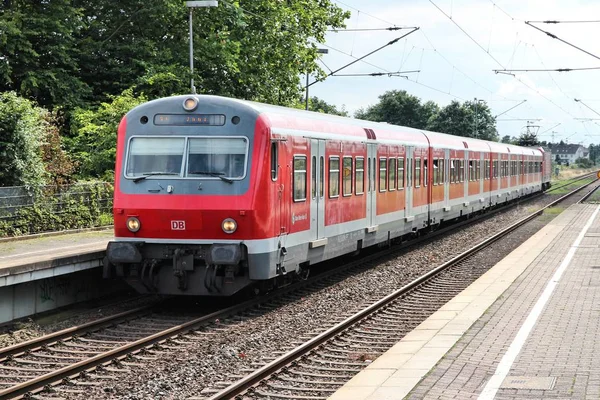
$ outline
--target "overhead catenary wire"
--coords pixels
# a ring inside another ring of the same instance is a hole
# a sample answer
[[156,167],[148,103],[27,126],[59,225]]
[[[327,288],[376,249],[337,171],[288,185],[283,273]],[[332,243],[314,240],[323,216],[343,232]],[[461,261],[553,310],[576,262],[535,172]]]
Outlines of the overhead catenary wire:
[[568,68],[546,69],[494,69],[493,72],[497,73],[502,73],[523,72],[569,72],[573,71],[596,70],[600,70],[600,67],[584,67],[582,68]]
[[536,26],[531,23],[531,21],[525,21],[525,25],[526,24],[531,27],[544,33],[550,37],[554,39],[558,40],[591,56],[595,58],[600,60],[600,57],[571,43],[562,39],[555,35]]
[[550,20],[546,20],[544,21],[530,21],[528,22],[535,23],[553,24],[570,23],[600,23],[600,20],[586,20],[572,21]]
[[[489,52],[470,35],[450,16],[445,12],[431,0],[428,1],[433,5],[454,24],[470,39],[491,58],[503,69],[507,68],[499,61]],[[512,74],[517,81],[518,81],[529,89],[535,92],[539,95],[560,109],[565,113],[572,117],[574,117],[572,114],[559,105],[543,94],[538,90],[532,87],[519,78]]]
[[[390,46],[396,43],[403,38],[413,33],[419,29],[418,26],[409,32],[397,38],[396,38],[389,42],[353,61],[343,66],[328,74],[327,76],[331,76],[343,69],[344,69],[365,58],[381,50],[386,47]],[[309,87],[322,80],[323,79],[318,79],[308,84],[305,88]]]
[[401,74],[417,73],[421,71],[419,70],[413,70],[409,71],[405,71],[387,72],[386,73],[382,72],[366,73],[343,74],[334,74],[330,76],[337,77],[347,77],[370,76],[386,76],[390,77],[395,76],[404,76]]
[[327,32],[336,32],[334,33],[343,32],[352,32],[371,31],[381,31],[385,30],[390,31],[395,31],[408,29],[412,29],[415,27],[400,27],[394,26],[396,27],[380,28],[362,28],[340,29],[328,29]]

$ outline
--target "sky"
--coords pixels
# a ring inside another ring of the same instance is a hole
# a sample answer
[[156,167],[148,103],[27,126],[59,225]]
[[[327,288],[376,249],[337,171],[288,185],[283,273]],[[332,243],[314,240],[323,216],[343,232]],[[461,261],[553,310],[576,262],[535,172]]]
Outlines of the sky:
[[[565,72],[527,72],[495,73],[494,70],[580,68],[600,67],[600,42],[596,39],[600,34],[600,0],[331,0],[340,7],[353,13],[347,23],[347,29],[368,29],[396,27],[419,27],[417,31],[343,70],[338,74],[368,74],[378,72],[421,71],[405,74],[409,78],[384,76],[376,77],[330,77],[309,87],[309,96],[316,96],[339,107],[343,106],[353,115],[355,111],[377,103],[380,95],[389,90],[405,90],[425,101],[431,100],[444,107],[453,100],[461,101],[483,99],[497,116],[497,126],[500,137],[507,135],[517,137],[528,129],[538,133],[539,140],[585,144],[600,143],[600,69]],[[328,53],[321,55],[321,68],[327,72],[337,69],[407,33],[410,29],[395,30],[328,32],[325,43],[317,46],[328,49]],[[531,27],[524,22],[531,21],[533,25],[592,54],[588,54]],[[572,21],[599,21],[550,24],[532,22],[547,20]]]

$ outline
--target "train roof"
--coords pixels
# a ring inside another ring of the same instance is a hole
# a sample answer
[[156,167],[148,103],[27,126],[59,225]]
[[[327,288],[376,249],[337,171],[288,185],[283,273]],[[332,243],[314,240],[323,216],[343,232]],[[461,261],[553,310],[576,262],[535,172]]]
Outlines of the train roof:
[[[423,130],[384,123],[357,119],[267,104],[251,101],[212,95],[183,95],[168,98],[183,100],[188,97],[193,96],[197,98],[200,105],[207,100],[231,108],[241,107],[253,112],[258,117],[259,115],[267,119],[273,132],[285,134],[290,132],[305,131],[317,137],[322,136],[326,139],[337,139],[341,136],[351,136],[361,140],[371,139],[368,130],[372,130],[378,142],[387,142],[400,141],[404,143],[421,146],[426,146],[430,145],[435,148],[445,148],[474,151],[504,153],[523,155],[543,155],[540,150],[501,143],[451,135],[443,133]],[[158,99],[149,103],[167,100],[165,99]]]

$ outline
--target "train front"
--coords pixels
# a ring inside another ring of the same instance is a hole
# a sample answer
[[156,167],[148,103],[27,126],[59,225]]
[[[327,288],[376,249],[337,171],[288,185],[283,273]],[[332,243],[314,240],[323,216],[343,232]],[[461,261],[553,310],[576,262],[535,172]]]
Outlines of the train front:
[[115,175],[114,218],[115,240],[108,244],[104,268],[104,278],[122,277],[140,293],[149,293],[228,296],[249,285],[248,252],[243,241],[268,234],[257,232],[254,221],[252,176],[257,173],[258,159],[262,157],[257,150],[261,130],[258,112],[249,105],[235,100],[211,96],[189,95],[159,99],[136,107],[123,118],[119,127]]

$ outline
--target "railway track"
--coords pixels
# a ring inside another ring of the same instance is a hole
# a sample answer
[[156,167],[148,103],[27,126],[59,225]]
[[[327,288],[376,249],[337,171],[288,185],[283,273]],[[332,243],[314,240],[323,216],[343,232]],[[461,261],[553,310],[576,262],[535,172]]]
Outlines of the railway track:
[[[195,318],[187,316],[175,317],[169,314],[162,314],[150,306],[134,310],[78,327],[72,328],[0,350],[0,398],[12,398],[44,392],[43,396],[65,395],[82,392],[86,386],[101,385],[107,380],[116,379],[115,374],[134,367],[147,360],[159,357],[171,348],[185,342],[197,340],[205,340],[233,319],[264,312],[305,295],[309,291],[329,284],[327,280],[339,280],[364,268],[365,264],[402,251],[407,247],[415,246],[455,229],[462,224],[472,223],[476,220],[491,217],[491,213],[454,225],[402,246],[393,248],[361,259],[345,266],[334,269],[317,277],[290,287],[286,290]],[[379,349],[354,348],[351,357],[356,357],[356,362],[350,363],[349,370],[339,374],[339,381],[347,379],[347,375],[364,364],[364,359],[378,355]],[[383,339],[386,330],[368,326],[363,332],[379,332],[379,337],[388,344],[399,340],[398,335]],[[338,358],[343,351],[332,351],[329,364],[317,360],[316,365],[335,365],[336,353]],[[334,322],[341,322],[358,310],[346,310]],[[406,315],[417,306],[410,304],[408,308],[400,308],[400,315]],[[404,318],[391,315],[388,322]],[[299,382],[306,380],[294,375],[293,380]],[[422,315],[427,314],[431,310],[423,310]],[[435,310],[436,304],[430,309]]]
[[[579,203],[599,188],[596,180],[554,201],[543,208],[513,224],[391,294],[367,307],[329,329],[310,339],[215,394],[209,400],[269,398],[274,399],[325,399],[373,360],[390,348],[415,327],[485,272],[488,267],[478,270],[477,264],[468,262],[490,245],[531,221],[543,213],[545,209],[555,206],[596,182],[594,189],[583,196]],[[203,399],[207,397],[198,396],[193,399]]]

